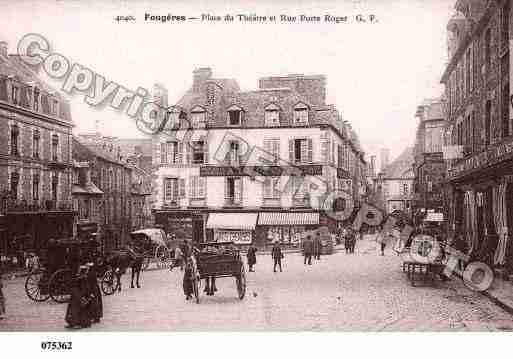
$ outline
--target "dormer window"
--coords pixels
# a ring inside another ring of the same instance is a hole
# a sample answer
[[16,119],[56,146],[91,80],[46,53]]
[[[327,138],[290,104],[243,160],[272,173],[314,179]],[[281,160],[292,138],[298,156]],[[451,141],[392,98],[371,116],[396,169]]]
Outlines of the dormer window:
[[167,123],[165,124],[165,128],[166,130],[170,130],[175,129],[179,127],[179,123],[181,111],[177,108],[172,108],[167,114]]
[[204,108],[200,106],[195,106],[191,111],[191,123],[192,127],[197,128],[206,126],[206,112]]
[[306,104],[302,103],[298,103],[294,108],[294,124],[300,124],[298,125],[308,124],[308,107]]
[[228,117],[227,122],[228,120],[228,126],[241,126],[243,121],[243,116],[244,112],[242,108],[238,106],[234,105],[229,108],[228,109]]
[[265,109],[265,114],[264,118],[265,126],[269,126],[270,127],[275,126],[279,126],[280,125],[279,116],[280,109],[277,105],[273,104],[269,104]]

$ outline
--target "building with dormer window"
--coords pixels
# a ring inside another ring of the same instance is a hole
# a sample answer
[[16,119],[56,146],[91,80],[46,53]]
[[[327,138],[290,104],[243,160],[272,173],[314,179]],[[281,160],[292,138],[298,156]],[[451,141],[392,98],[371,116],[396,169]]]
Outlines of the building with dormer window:
[[324,200],[330,191],[341,189],[357,206],[362,197],[361,185],[365,185],[366,163],[355,132],[344,122],[334,106],[325,102],[325,76],[291,75],[259,79],[259,89],[242,92],[234,79],[215,79],[210,68],[202,68],[193,71],[193,85],[174,106],[169,107],[168,122],[162,125],[163,131],[153,137],[154,183],[154,211],[156,223],[179,238],[190,238],[196,241],[213,240],[231,240],[239,244],[253,243],[262,247],[277,239],[287,244],[297,242],[302,232],[324,225],[334,228],[339,224],[323,211]]

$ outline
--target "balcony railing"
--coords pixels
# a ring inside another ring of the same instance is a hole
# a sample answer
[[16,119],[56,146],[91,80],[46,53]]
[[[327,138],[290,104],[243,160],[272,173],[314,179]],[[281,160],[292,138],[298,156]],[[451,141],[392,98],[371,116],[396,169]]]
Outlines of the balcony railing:
[[281,200],[278,196],[278,198],[264,198],[262,203],[262,207],[281,207]]
[[225,197],[225,201],[224,206],[227,207],[242,207],[242,198],[240,197]]
[[1,214],[11,213],[16,212],[34,212],[57,211],[73,211],[73,205],[72,201],[64,201],[42,200],[13,200],[4,198],[0,200],[0,210]]

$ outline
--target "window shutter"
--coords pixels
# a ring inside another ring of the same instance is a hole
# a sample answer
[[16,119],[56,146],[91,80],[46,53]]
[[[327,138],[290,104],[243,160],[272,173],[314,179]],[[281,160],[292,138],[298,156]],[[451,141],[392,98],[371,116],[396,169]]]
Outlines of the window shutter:
[[264,198],[269,198],[271,195],[271,178],[269,177],[265,177],[263,185],[264,185]]
[[190,177],[189,178],[189,197],[191,198],[195,198],[195,187],[194,189],[196,182],[196,177],[192,176]]
[[279,161],[280,157],[280,141],[279,139],[275,139],[272,143],[273,150],[273,154],[275,158],[276,161]]
[[290,140],[289,141],[289,161],[293,163],[294,161],[294,140],[292,139]]
[[263,146],[265,151],[269,153],[272,153],[271,144],[271,140],[267,139],[264,139]]
[[242,201],[242,177],[235,180],[235,196],[236,200],[241,201]]
[[185,152],[185,164],[190,164],[192,162],[191,159],[191,153],[192,151],[191,144],[187,142],[184,144]]
[[228,192],[229,194],[228,187],[228,177],[225,177],[224,195],[225,200],[227,197],[228,199]]
[[180,178],[179,181],[179,198],[185,198],[186,194],[185,186],[186,186],[184,178]]
[[322,161],[323,163],[327,163],[328,161],[328,150],[329,142],[327,139],[323,139],[321,145],[321,151]]
[[166,164],[167,162],[167,144],[165,143],[160,143],[160,163],[162,164]]
[[313,143],[311,138],[310,137],[307,141],[308,148],[307,150],[308,152],[307,157],[307,161],[310,163],[314,162],[313,161]]
[[275,198],[279,198],[279,192],[278,190],[279,186],[279,182],[280,178],[278,177],[274,178],[273,179],[273,197]]
[[204,142],[204,164],[208,164],[209,162],[209,156],[208,143],[205,139]]
[[201,198],[205,198],[206,186],[206,178],[202,177],[198,177],[199,182],[198,197]]
[[183,142],[178,142],[178,146],[177,163],[181,164],[183,161],[183,147]]
[[302,183],[302,191],[301,191],[304,198],[308,193],[309,195],[309,182],[306,177],[304,177]]

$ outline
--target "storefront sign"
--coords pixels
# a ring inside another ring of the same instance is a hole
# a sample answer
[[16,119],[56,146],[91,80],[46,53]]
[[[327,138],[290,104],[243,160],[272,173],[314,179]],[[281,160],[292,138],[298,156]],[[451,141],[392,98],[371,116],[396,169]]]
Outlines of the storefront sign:
[[351,177],[350,173],[347,171],[341,168],[337,168],[337,178],[344,179],[350,179]]
[[252,231],[231,231],[215,230],[214,235],[214,240],[217,242],[231,242],[235,244],[252,244]]
[[465,172],[469,171],[486,166],[495,164],[505,159],[505,157],[513,153],[513,141],[509,141],[511,142],[503,143],[493,148],[478,154],[472,157],[468,158],[457,164],[451,169],[449,173],[450,177],[457,177]]
[[299,170],[302,175],[308,175],[313,176],[322,175],[322,165],[304,165],[302,166],[242,166],[238,167],[224,166],[204,166],[200,167],[200,176],[204,177],[213,176],[253,176],[257,175],[264,176],[273,176],[275,177],[295,173]]

